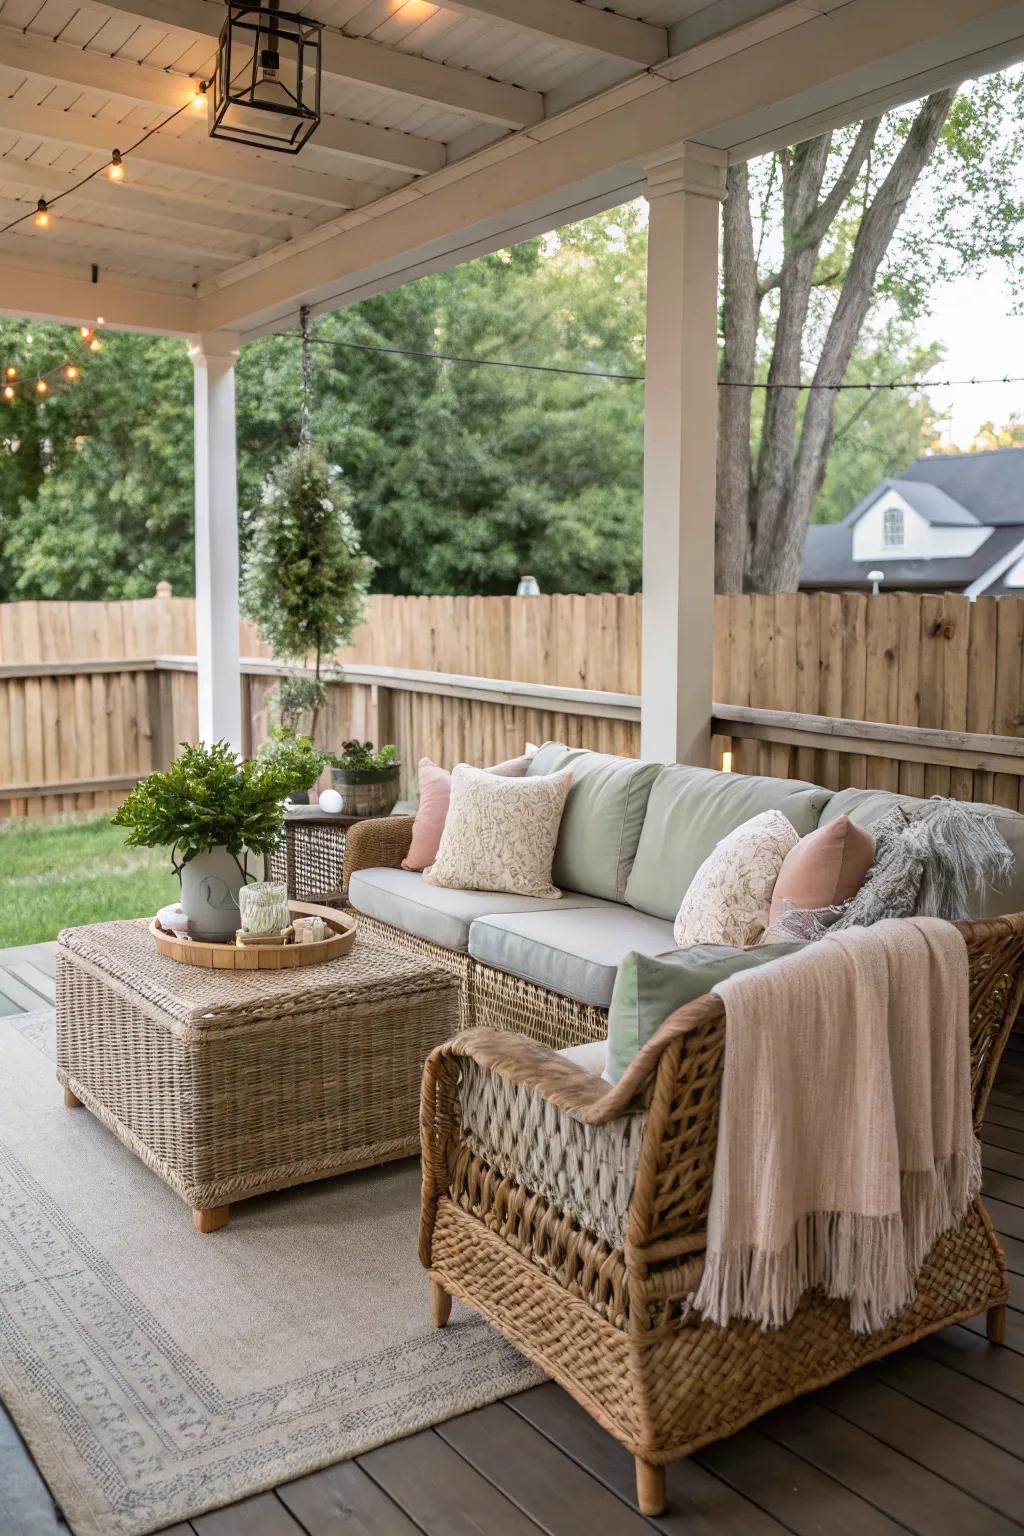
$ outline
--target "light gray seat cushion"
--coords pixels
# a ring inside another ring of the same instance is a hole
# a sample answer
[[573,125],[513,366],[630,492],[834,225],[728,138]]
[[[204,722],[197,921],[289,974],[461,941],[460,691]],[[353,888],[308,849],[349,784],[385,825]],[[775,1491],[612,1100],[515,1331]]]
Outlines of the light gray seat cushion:
[[476,918],[495,913],[540,913],[569,906],[602,905],[591,897],[568,892],[560,898],[542,899],[499,893],[449,889],[427,885],[419,872],[388,868],[374,868],[355,872],[350,879],[349,900],[355,911],[391,924],[414,936],[448,949],[466,951],[470,926]]
[[800,837],[814,830],[833,792],[802,781],[733,774],[710,769],[673,765],[661,769],[651,789],[643,829],[625,894],[626,901],[637,910],[665,919],[674,919],[683,896],[701,864],[725,836],[756,815],[773,809],[784,813]]
[[622,901],[643,827],[649,793],[662,765],[551,743],[544,744],[529,763],[528,776],[545,775],[570,769],[572,776],[557,840],[552,877],[558,887],[610,900]]
[[652,956],[673,948],[672,924],[612,903],[598,902],[585,908],[481,917],[471,925],[469,941],[469,953],[483,963],[528,980],[580,1002],[606,1008],[610,1005],[618,964],[631,950]]
[[[978,803],[973,808],[992,816],[997,829],[1007,843],[1014,857],[1014,869],[1009,884],[1002,890],[988,889],[981,910],[973,916],[982,919],[1024,911],[1024,815],[1002,806]],[[846,815],[856,824],[872,830],[894,806],[899,805],[909,814],[929,803],[926,799],[900,795],[886,790],[850,788],[837,792],[824,808],[819,823],[825,824],[841,815]]]

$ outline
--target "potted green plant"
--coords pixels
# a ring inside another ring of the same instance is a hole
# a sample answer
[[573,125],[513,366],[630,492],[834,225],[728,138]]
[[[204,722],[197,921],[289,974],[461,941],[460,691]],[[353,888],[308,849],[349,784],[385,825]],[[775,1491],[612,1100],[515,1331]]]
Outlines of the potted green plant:
[[400,766],[395,745],[388,744],[375,751],[372,743],[354,739],[344,742],[341,754],[330,754],[332,785],[341,793],[343,814],[369,816],[389,814],[398,799]]
[[194,939],[223,942],[232,939],[239,925],[238,892],[243,884],[260,877],[259,866],[250,873],[249,860],[260,860],[278,844],[282,833],[287,778],[274,763],[259,760],[241,761],[226,740],[211,744],[186,745],[169,768],[140,780],[112,818],[114,824],[127,829],[128,846],[166,847],[181,884],[182,902]]
[[299,734],[292,725],[281,724],[272,728],[258,755],[260,761],[279,769],[288,786],[288,797],[294,804],[307,804],[309,800],[308,792],[319,778],[327,762],[327,757],[315,747],[311,736]]

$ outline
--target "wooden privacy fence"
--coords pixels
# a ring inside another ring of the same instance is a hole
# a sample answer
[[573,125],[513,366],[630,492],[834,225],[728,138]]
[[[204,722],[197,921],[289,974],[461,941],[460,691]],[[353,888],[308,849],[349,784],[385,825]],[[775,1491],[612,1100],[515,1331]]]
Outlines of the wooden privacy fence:
[[[1024,809],[1024,599],[918,595],[817,594],[719,597],[716,610],[715,751],[730,750],[736,771],[802,777],[834,788],[863,785],[1002,803]],[[581,598],[376,598],[353,653],[378,645],[372,660],[351,654],[342,682],[332,685],[320,739],[335,747],[349,734],[397,742],[405,767],[403,794],[412,793],[415,762],[423,754],[449,765],[462,758],[486,764],[521,750],[524,739],[554,738],[628,755],[639,751],[638,663],[640,599],[614,596]],[[191,601],[164,597],[136,605],[10,605],[35,610],[31,622],[0,610],[0,816],[114,805],[135,778],[169,757],[176,743],[195,736],[196,714]],[[186,644],[177,651],[136,655],[12,659],[11,646],[74,647],[84,634],[140,644],[148,624]],[[266,694],[283,668],[251,654],[242,671],[249,748],[257,747],[266,730]],[[78,606],[112,611],[105,632],[96,613],[76,617]]]

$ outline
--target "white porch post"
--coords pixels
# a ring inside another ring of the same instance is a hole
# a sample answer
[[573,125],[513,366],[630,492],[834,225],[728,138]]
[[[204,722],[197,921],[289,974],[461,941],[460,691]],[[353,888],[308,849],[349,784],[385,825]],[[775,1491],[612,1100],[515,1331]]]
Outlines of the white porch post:
[[242,746],[239,628],[239,565],[237,519],[237,476],[234,369],[240,347],[234,332],[211,332],[190,337],[187,349],[194,368],[196,646],[198,671],[198,712],[199,740],[209,743],[224,738],[239,752]]
[[684,144],[648,163],[645,195],[650,205],[647,286],[641,732],[641,756],[653,760],[709,765],[714,639],[714,574],[719,206],[725,192],[725,155],[700,144]]

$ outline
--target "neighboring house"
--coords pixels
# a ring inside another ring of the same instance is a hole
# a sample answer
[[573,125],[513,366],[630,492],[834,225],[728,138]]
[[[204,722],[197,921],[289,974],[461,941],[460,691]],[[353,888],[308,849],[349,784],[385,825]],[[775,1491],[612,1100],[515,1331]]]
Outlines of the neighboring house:
[[1024,592],[1024,447],[955,455],[935,455],[918,459],[898,478],[884,480],[866,495],[840,524],[812,525],[807,532],[800,586],[802,590],[872,589],[869,573],[883,571],[882,590],[959,591],[970,597]]

